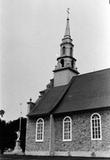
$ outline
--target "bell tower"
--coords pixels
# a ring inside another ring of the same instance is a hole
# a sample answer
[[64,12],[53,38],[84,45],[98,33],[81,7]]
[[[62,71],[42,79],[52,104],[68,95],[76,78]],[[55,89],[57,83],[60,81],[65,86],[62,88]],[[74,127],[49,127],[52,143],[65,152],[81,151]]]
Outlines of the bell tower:
[[55,70],[53,71],[54,73],[54,87],[68,84],[72,77],[77,75],[80,73],[77,70],[77,69],[75,66],[76,59],[73,56],[73,51],[74,45],[73,45],[70,33],[69,18],[69,9],[67,9],[67,14],[66,27],[64,36],[62,40],[62,43],[60,45],[60,57],[57,58],[57,65],[55,66]]

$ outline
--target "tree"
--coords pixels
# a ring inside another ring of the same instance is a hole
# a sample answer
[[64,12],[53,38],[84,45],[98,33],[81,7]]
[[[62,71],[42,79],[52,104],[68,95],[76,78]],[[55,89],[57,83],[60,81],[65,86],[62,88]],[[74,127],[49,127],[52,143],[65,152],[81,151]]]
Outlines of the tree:
[[2,116],[3,118],[3,116],[5,112],[2,108],[0,111],[1,118]]
[[[7,147],[13,149],[14,149],[15,145],[16,145],[17,133],[15,133],[19,130],[19,126],[20,118],[19,119],[12,121],[11,120],[8,124],[7,122],[7,129],[8,133],[7,131],[8,137],[9,137],[7,141],[8,141]],[[25,143],[26,129],[26,118],[23,118],[22,116],[21,121],[21,126],[20,141],[20,145],[22,149],[23,153],[25,150]]]
[[5,149],[6,143],[5,138],[6,140],[6,122],[5,121],[0,119],[0,152],[2,155]]
[[[17,137],[17,133],[16,133],[19,129],[19,125],[20,119],[19,119],[12,121],[11,121],[7,123],[3,120],[0,119],[0,150],[2,154],[5,150],[6,150],[10,148],[11,149],[13,150],[15,146]],[[21,146],[23,153],[25,150],[25,143],[26,127],[26,118],[21,118],[21,127],[20,142],[20,146]]]

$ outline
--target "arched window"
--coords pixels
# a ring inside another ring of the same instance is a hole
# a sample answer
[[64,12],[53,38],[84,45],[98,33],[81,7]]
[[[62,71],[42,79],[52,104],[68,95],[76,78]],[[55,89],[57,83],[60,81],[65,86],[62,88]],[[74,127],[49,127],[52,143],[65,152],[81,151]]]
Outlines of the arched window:
[[39,118],[36,123],[36,141],[43,141],[44,137],[44,120],[41,118]]
[[64,67],[64,59],[61,59],[60,64],[61,62],[61,67]]
[[71,63],[72,69],[74,66],[74,61],[72,59]]
[[65,55],[65,46],[63,46],[62,50],[62,54]]
[[72,121],[70,117],[68,116],[64,118],[63,121],[63,141],[71,141],[72,139]]
[[101,118],[100,114],[96,113],[95,113],[91,115],[91,139],[94,140],[101,140],[102,139],[102,135],[101,124]]
[[70,51],[70,56],[72,56],[73,48],[71,46]]

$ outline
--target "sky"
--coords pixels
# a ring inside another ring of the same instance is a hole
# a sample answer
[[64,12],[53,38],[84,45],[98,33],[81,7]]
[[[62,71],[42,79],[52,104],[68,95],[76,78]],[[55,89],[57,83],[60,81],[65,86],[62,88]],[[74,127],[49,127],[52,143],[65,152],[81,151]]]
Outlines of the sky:
[[1,40],[0,47],[0,107],[4,109],[5,111],[4,119],[8,121],[16,119],[20,116],[20,110],[22,110],[22,116],[25,116],[27,112],[27,103],[31,97],[34,103],[39,95],[39,91],[44,90],[52,77],[53,79],[53,71],[55,66],[57,62],[56,59],[60,54],[60,46],[61,40],[64,35],[66,24],[66,12],[67,8],[70,8],[70,30],[74,45],[74,51],[73,55],[77,60],[76,65],[80,74],[91,72],[107,68],[110,68],[110,7],[109,0],[1,0],[0,11],[0,42]]

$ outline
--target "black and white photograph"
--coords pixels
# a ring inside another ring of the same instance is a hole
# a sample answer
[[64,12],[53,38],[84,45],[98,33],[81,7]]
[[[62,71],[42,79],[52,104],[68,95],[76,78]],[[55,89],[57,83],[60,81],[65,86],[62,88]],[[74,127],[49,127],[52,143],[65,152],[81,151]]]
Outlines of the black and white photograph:
[[110,160],[110,0],[1,0],[0,3],[0,160],[84,160]]

